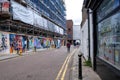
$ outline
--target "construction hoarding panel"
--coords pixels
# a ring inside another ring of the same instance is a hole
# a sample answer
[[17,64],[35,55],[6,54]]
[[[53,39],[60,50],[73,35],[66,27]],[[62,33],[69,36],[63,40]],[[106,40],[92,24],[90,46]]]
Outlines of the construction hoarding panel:
[[9,52],[9,34],[7,33],[0,32],[0,54],[8,54]]

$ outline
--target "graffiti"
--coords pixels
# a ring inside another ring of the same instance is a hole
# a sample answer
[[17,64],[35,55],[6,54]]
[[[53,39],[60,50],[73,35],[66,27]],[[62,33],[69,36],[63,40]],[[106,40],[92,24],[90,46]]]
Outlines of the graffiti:
[[33,49],[34,45],[33,47],[33,37],[28,36],[30,37],[28,37],[29,43],[29,49]]
[[18,49],[20,53],[21,51],[22,53],[22,36],[13,34],[10,34],[10,53],[16,53],[17,51]]
[[8,43],[9,45],[9,43],[8,39],[9,35],[4,33],[0,33],[0,52],[4,52],[3,51],[6,53],[8,51],[9,47]]

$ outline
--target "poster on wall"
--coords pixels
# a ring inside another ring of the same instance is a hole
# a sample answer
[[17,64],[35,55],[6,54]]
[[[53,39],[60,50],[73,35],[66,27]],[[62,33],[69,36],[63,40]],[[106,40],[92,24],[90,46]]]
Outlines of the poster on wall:
[[11,34],[10,35],[10,53],[17,53],[18,48],[19,49],[19,53],[22,53],[22,49],[23,51],[22,47],[23,49],[22,44],[22,36],[21,35]]
[[9,34],[0,32],[0,54],[9,54]]

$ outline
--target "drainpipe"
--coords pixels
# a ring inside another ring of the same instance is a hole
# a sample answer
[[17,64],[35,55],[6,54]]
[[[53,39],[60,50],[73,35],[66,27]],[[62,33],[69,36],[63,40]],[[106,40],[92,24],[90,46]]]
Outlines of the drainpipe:
[[88,19],[88,60],[92,61],[91,60],[90,53],[90,22],[89,13],[89,9],[87,9]]
[[97,50],[97,43],[98,45],[97,40],[97,32],[96,19],[96,11],[93,11],[93,16],[94,14],[93,19],[93,47],[94,45],[93,50],[93,70],[96,71],[97,66],[97,62],[96,64],[97,60],[96,62]]

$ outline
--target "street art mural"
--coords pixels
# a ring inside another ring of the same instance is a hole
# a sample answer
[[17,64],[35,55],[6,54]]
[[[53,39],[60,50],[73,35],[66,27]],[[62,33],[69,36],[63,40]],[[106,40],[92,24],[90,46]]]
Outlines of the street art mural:
[[24,52],[28,50],[28,37],[26,36],[22,36],[22,52]]
[[19,50],[19,53],[22,53],[22,36],[20,35],[10,34],[10,53],[17,53],[17,50]]
[[34,47],[35,45],[37,49],[40,49],[41,48],[41,44],[40,39],[36,38],[34,38]]
[[4,54],[9,53],[9,34],[0,32],[0,54]]
[[28,43],[29,41],[28,45],[28,49],[31,50],[34,48],[33,39],[33,37],[32,36],[28,36]]

